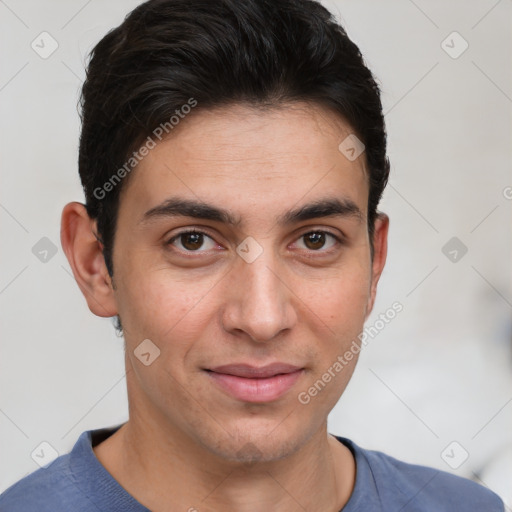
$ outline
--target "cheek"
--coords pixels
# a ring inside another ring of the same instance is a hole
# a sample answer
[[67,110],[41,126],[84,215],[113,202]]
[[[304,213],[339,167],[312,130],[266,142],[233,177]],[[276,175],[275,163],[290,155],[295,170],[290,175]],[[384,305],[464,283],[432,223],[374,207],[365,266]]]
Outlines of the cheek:
[[[167,268],[140,271],[125,272],[125,278],[121,280],[122,284],[118,288],[118,303],[119,311],[123,324],[127,329],[126,335],[134,340],[147,338],[153,339],[162,350],[172,348],[174,352],[187,348],[187,340],[194,337],[208,321],[208,305],[211,309],[211,299],[213,294],[209,293],[215,283],[214,279],[195,279],[191,277],[184,278],[173,273]],[[168,341],[172,339],[172,347]]]
[[364,326],[367,302],[369,297],[371,272],[370,266],[366,264],[366,258],[354,259],[353,265],[348,265],[336,275],[319,283],[310,294],[306,303],[309,309],[315,313],[319,319],[317,323],[328,327],[328,331],[325,327],[316,346],[316,355],[312,381],[316,382],[324,376],[329,382],[327,391],[323,393],[320,402],[325,400],[327,404],[333,405],[336,401],[348,382],[357,362],[360,349],[360,335]]
[[310,318],[316,317],[317,331],[312,370],[297,398],[300,404],[306,404],[327,412],[335,406],[346,387],[355,369],[361,347],[359,336],[363,330],[367,302],[369,294],[369,277],[368,271],[354,272],[325,282],[317,292],[309,295],[306,309],[316,313],[313,315],[309,314]]
[[339,334],[355,328],[361,328],[365,317],[366,307],[370,294],[371,268],[356,261],[354,265],[346,265],[339,271],[329,277],[316,282],[311,282],[306,286],[302,285],[304,301],[307,306],[318,315],[333,332]]
[[[323,300],[321,300],[325,313],[334,325],[349,325],[363,320],[365,305],[369,296],[369,281],[365,280],[361,282],[354,282],[351,277],[347,277],[330,284],[329,288],[329,292],[325,294]],[[318,306],[320,307],[320,298]]]

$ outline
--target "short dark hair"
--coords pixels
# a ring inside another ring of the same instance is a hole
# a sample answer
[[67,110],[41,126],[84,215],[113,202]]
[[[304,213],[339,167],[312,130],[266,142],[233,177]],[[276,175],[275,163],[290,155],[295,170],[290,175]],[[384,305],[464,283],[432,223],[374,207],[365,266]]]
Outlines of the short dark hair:
[[132,10],[122,24],[105,35],[90,54],[80,101],[82,126],[79,151],[79,171],[86,198],[86,208],[90,217],[97,220],[98,235],[109,274],[114,274],[112,255],[120,192],[129,172],[137,163],[134,153],[162,126],[168,134],[174,125],[172,119],[192,109],[209,109],[237,103],[269,108],[292,102],[305,101],[329,108],[347,122],[364,145],[369,179],[368,226],[371,241],[379,201],[388,179],[390,165],[386,153],[386,133],[379,88],[371,72],[366,66],[359,50],[328,10],[314,0],[149,0]]

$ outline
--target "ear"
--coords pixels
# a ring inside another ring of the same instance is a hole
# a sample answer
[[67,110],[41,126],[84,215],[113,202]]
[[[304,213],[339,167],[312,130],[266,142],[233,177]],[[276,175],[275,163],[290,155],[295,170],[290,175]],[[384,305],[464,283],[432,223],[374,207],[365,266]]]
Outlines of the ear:
[[385,265],[387,254],[387,244],[389,224],[389,217],[383,213],[378,213],[375,222],[374,227],[373,242],[374,252],[372,264],[372,274],[370,286],[370,293],[367,305],[366,318],[367,319],[373,308],[377,290],[377,285]]
[[117,306],[115,300],[112,283],[106,267],[102,251],[102,246],[96,237],[96,221],[90,218],[83,203],[71,202],[64,207],[61,219],[61,243],[75,278],[87,302],[89,309],[96,315],[102,317],[111,317],[117,314]]

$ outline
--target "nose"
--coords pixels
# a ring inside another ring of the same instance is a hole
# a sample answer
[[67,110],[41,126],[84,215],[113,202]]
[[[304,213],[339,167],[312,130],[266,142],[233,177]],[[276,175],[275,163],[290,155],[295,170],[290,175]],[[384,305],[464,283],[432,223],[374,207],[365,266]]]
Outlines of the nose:
[[292,328],[298,319],[293,303],[295,295],[287,284],[282,268],[278,267],[269,250],[263,252],[255,261],[248,263],[241,258],[235,263],[226,287],[226,299],[222,314],[222,323],[225,330],[234,334],[246,333],[254,342],[267,342],[272,340],[284,331]]

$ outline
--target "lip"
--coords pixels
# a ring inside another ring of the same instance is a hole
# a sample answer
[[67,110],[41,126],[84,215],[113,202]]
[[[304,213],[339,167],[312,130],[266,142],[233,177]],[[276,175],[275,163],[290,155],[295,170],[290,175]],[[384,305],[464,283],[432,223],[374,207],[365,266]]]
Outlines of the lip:
[[238,400],[255,403],[263,403],[277,400],[289,391],[301,376],[304,371],[303,368],[284,363],[274,363],[261,367],[256,367],[241,363],[214,367],[206,370],[209,377],[223,390]]

